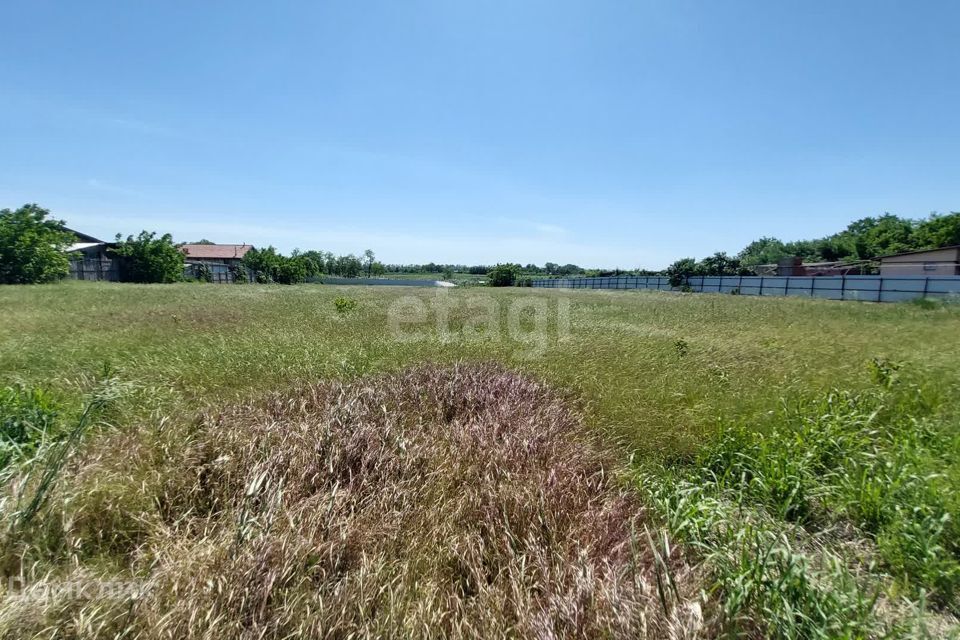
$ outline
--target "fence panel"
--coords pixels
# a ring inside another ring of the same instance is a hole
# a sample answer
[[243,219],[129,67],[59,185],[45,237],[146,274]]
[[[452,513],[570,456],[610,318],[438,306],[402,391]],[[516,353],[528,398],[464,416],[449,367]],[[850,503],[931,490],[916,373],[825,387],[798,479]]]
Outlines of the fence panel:
[[[824,299],[881,302],[897,302],[926,297],[960,299],[960,276],[691,276],[685,283],[693,292],[716,293],[738,293],[744,295],[816,297]],[[637,289],[674,290],[665,276],[612,276],[598,277],[544,279],[531,281],[531,286],[541,288]]]
[[69,277],[73,279],[93,281],[119,281],[119,261],[107,258],[102,259],[96,258],[84,258],[82,259],[71,259],[69,263]]

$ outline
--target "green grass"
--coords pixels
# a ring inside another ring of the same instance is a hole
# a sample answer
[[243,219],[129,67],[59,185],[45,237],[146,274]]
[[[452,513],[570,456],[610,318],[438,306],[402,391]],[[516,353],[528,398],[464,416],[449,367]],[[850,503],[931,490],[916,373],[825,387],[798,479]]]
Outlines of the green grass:
[[[198,285],[147,286],[71,283],[45,287],[0,288],[0,364],[0,385],[42,386],[76,406],[105,362],[116,368],[125,379],[156,395],[152,400],[186,400],[191,406],[278,388],[291,381],[362,375],[427,361],[498,360],[570,390],[585,403],[593,424],[632,450],[690,453],[719,419],[752,419],[778,407],[782,398],[814,397],[835,387],[860,388],[870,384],[868,365],[874,356],[905,363],[906,369],[932,387],[947,389],[956,381],[960,312],[952,308],[926,310],[910,305],[839,304],[827,301],[707,295],[675,295],[640,292],[542,292],[519,289],[442,291],[397,288],[245,286],[213,287]],[[549,338],[542,353],[534,353],[522,342],[507,335],[491,336],[468,327],[476,315],[478,295],[499,305],[497,321],[505,326],[509,304],[527,298],[571,301],[569,339],[557,342],[554,318],[549,318]],[[399,298],[411,296],[432,305],[449,305],[449,336],[437,331],[431,315],[422,325],[425,338],[399,343],[389,332],[388,310]],[[336,297],[356,298],[358,308],[338,314]],[[684,356],[677,353],[676,341],[686,344]]]
[[[667,533],[692,563],[701,563],[706,604],[719,634],[792,637],[916,636],[945,634],[958,610],[960,439],[956,430],[960,404],[960,308],[948,305],[878,305],[803,299],[637,292],[466,288],[461,290],[311,286],[118,285],[71,282],[47,287],[0,287],[0,388],[10,387],[9,415],[31,415],[29,394],[37,392],[69,432],[109,372],[112,388],[125,388],[103,411],[109,434],[170,422],[187,424],[201,410],[222,408],[306,383],[333,379],[350,380],[425,363],[496,362],[550,384],[583,414],[586,425],[632,469],[622,480],[652,507],[663,528],[650,542]],[[142,496],[98,488],[98,500],[140,505]],[[420,306],[420,318],[409,316],[396,334],[397,309]],[[145,533],[119,525],[112,539],[141,540]],[[541,331],[534,332],[536,305],[544,311]],[[106,552],[106,567],[121,562]]]

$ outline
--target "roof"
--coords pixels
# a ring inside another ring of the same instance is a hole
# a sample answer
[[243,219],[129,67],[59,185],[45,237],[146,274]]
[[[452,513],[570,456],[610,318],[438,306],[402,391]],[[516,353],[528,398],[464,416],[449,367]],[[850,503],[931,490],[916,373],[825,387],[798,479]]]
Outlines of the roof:
[[93,247],[102,246],[106,246],[108,243],[100,242],[77,242],[79,243],[74,243],[66,247],[67,248],[63,250],[68,253],[70,252],[81,251]]
[[184,244],[180,248],[187,258],[200,259],[239,259],[244,257],[247,252],[253,248],[253,246],[244,244],[237,245],[233,244]]
[[950,245],[941,247],[924,249],[879,256],[877,259],[896,257],[906,255],[920,254],[924,253],[948,250],[955,250],[960,249],[960,245]]
[[105,241],[99,239],[84,233],[71,229],[64,227],[64,231],[75,235],[80,243],[107,244]]

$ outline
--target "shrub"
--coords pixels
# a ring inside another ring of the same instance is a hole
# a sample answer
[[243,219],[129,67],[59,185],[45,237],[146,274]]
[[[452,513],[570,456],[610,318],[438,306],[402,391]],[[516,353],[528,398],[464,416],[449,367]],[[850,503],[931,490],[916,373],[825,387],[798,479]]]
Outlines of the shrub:
[[356,308],[358,303],[355,299],[343,296],[338,296],[333,302],[338,313],[346,313]]
[[117,245],[113,250],[116,254],[125,258],[121,274],[124,281],[142,283],[171,283],[183,280],[184,256],[174,243],[170,234],[158,237],[155,232],[142,231],[137,237],[130,236],[124,241],[117,235]]
[[677,261],[669,266],[666,271],[671,287],[678,288],[686,285],[688,277],[697,273],[697,264],[695,259],[691,258],[686,258]]
[[56,404],[50,396],[41,389],[26,389],[18,387],[0,388],[0,469],[7,466],[14,459],[30,456],[42,442],[52,435],[55,428],[58,411]]
[[256,273],[256,282],[261,283],[275,282],[282,284],[297,284],[305,282],[310,273],[315,267],[314,258],[298,252],[292,257],[286,257],[277,252],[274,247],[270,246],[265,249],[258,250],[254,248],[247,252],[243,259],[243,265]]
[[251,248],[245,255],[242,260],[243,265],[256,273],[256,281],[260,283],[272,282],[280,263],[282,257],[273,246],[269,246],[264,249]]
[[509,263],[504,264],[497,264],[488,274],[488,282],[489,286],[498,287],[513,286],[521,273],[521,269],[520,265]]
[[196,265],[195,273],[197,280],[202,282],[213,283],[213,272],[207,264],[203,263],[198,263],[200,264]]
[[303,283],[306,279],[307,275],[307,266],[305,261],[299,258],[288,258],[282,257],[275,268],[274,279],[277,283],[290,285]]
[[681,338],[674,341],[674,348],[678,356],[682,358],[688,354],[689,350],[689,343],[684,339]]
[[17,284],[46,283],[60,279],[69,274],[69,262],[62,250],[73,241],[74,236],[65,230],[63,221],[48,218],[51,212],[34,204],[27,204],[16,210],[0,209],[0,284]]
[[228,268],[234,284],[248,284],[248,269],[242,265],[231,264]]

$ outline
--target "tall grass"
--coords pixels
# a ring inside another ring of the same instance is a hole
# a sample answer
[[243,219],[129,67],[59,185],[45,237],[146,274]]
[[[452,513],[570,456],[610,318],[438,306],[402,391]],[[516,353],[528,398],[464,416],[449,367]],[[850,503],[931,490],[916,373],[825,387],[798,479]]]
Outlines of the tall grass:
[[[92,440],[33,524],[47,531],[48,548],[31,550],[33,561],[60,568],[62,575],[37,576],[55,588],[78,562],[88,571],[97,555],[76,555],[75,539],[119,540],[109,529],[123,524],[114,510],[140,501],[142,535],[110,549],[115,559],[125,558],[114,578],[141,576],[145,583],[136,600],[53,597],[28,609],[12,596],[0,604],[0,637],[42,637],[48,628],[71,629],[73,637],[94,637],[94,632],[134,638],[447,637],[696,637],[707,630],[695,571],[660,533],[656,542],[640,533],[648,524],[643,505],[616,486],[613,460],[562,401],[546,388],[498,367],[428,368],[346,384],[309,385],[209,414],[164,436],[166,455],[157,457],[156,433],[120,433]],[[108,482],[112,500],[92,499],[89,484]],[[122,459],[105,455],[122,443]]]
[[[30,415],[29,389],[47,388],[42,406],[57,412],[33,451],[9,466],[0,511],[10,523],[38,496],[34,509],[0,544],[0,569],[28,585],[0,600],[0,628],[7,637],[609,637],[776,636],[789,638],[945,636],[956,622],[960,459],[958,372],[960,309],[946,305],[860,305],[811,300],[597,291],[486,290],[502,329],[513,302],[571,300],[567,337],[551,328],[536,353],[505,332],[478,338],[476,290],[444,292],[386,288],[67,285],[0,289],[0,383],[20,390],[4,415]],[[446,331],[436,329],[436,313],[414,327],[418,340],[398,340],[389,331],[388,309],[407,294],[446,315]],[[127,390],[97,414],[111,428],[74,430],[102,377],[94,364],[110,360],[123,368],[109,377]],[[64,585],[119,582],[134,589],[79,594]],[[634,483],[617,479],[632,454]],[[357,302],[339,313],[337,297]],[[457,366],[494,360],[503,366]]]
[[900,367],[873,361],[872,368],[878,387],[857,392],[833,391],[821,399],[784,407],[764,423],[723,425],[717,438],[705,446],[692,462],[672,466],[665,480],[662,473],[641,473],[639,481],[674,535],[699,550],[712,571],[714,589],[722,594],[724,627],[742,633],[762,618],[768,633],[782,637],[865,637],[907,634],[903,616],[889,615],[890,600],[916,612],[928,605],[956,614],[960,584],[960,540],[955,503],[950,503],[939,471],[950,464],[955,452],[943,449],[953,422],[934,412],[935,403],[919,385],[901,384],[893,373]]

